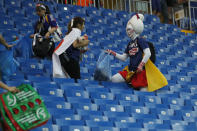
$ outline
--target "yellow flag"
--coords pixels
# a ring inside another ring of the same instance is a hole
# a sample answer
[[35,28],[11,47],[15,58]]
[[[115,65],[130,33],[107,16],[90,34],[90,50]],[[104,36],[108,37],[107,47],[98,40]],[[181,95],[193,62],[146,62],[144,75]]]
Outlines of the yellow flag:
[[165,77],[159,70],[152,62],[150,59],[149,59],[147,63],[145,64],[146,74],[148,85],[148,91],[151,92],[152,92],[161,88],[167,85],[168,85],[167,79]]

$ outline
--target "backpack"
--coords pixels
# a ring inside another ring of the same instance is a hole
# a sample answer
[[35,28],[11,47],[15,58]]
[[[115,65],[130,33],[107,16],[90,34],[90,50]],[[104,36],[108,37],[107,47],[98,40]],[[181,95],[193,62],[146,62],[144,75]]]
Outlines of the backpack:
[[34,55],[42,58],[49,56],[52,56],[53,51],[55,47],[54,47],[55,45],[53,41],[52,42],[51,38],[46,39],[41,36],[37,34],[35,34],[33,42],[33,49]]
[[[146,41],[147,42],[151,53],[150,59],[154,64],[156,60],[156,53],[155,55],[156,51],[155,53],[155,48],[153,44],[153,43]],[[143,51],[141,47],[139,47],[142,51]],[[142,38],[143,38],[143,37],[142,36]]]
[[151,54],[150,60],[154,63],[155,63],[156,59],[155,47],[154,47],[153,43],[149,42],[146,43],[148,43]]

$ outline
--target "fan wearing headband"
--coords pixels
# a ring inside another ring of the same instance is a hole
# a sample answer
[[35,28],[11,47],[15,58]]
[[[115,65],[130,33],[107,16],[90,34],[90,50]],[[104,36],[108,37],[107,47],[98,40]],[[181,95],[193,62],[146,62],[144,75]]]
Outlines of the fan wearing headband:
[[126,66],[123,70],[116,74],[112,77],[112,82],[128,82],[129,84],[131,83],[131,79],[134,74],[138,72],[142,72],[144,70],[144,66],[146,62],[147,62],[151,55],[151,53],[149,47],[147,43],[143,38],[139,37],[140,35],[143,31],[144,27],[143,20],[144,18],[142,14],[134,14],[128,22],[126,27],[126,31],[127,35],[131,38],[131,40],[128,44],[123,54],[119,54],[113,51],[108,49],[107,52],[113,55],[118,59],[124,61],[126,61],[127,58],[130,58],[130,62],[128,66]]
[[56,21],[52,14],[50,14],[50,10],[49,10],[48,6],[39,3],[39,4],[36,5],[36,12],[39,17],[40,17],[38,21],[36,23],[34,27],[34,34],[33,34],[29,37],[33,38],[35,33],[41,33],[39,34],[46,37],[44,38],[48,38],[57,30],[58,26]]
[[66,78],[74,78],[75,80],[80,79],[80,67],[79,63],[80,59],[80,48],[83,47],[87,46],[89,44],[89,40],[87,39],[87,35],[85,35],[81,37],[81,32],[83,31],[85,22],[81,17],[75,17],[69,22],[68,27],[68,31],[66,35],[54,51],[52,59],[53,59],[53,77]]

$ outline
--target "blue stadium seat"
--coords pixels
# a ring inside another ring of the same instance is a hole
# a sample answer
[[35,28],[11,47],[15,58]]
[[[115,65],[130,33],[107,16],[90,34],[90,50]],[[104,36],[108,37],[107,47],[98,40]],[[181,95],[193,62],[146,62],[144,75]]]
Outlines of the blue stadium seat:
[[62,109],[52,108],[48,108],[49,113],[50,113],[55,116],[55,115],[68,114],[73,114],[74,116],[74,111],[71,109]]
[[142,123],[137,123],[123,122],[115,122],[115,127],[122,128],[143,128],[143,127]]
[[103,113],[101,111],[97,111],[85,110],[77,109],[77,114],[83,116],[90,116],[88,115],[92,116],[94,115],[98,116],[102,116]]
[[92,127],[91,129],[94,131],[120,131],[120,128],[110,127]]
[[89,98],[89,93],[87,91],[79,90],[74,90],[72,89],[68,91],[66,90],[65,90],[64,95],[65,99],[67,97],[74,97],[85,98]]
[[102,112],[105,114],[103,115],[109,117],[107,118],[112,117],[130,117],[130,114],[126,112],[115,112],[107,111]]
[[69,89],[76,90],[84,90],[84,86],[83,88],[80,84],[76,83],[68,82],[69,83],[64,83],[60,85],[60,88],[64,90],[71,90]]
[[79,103],[77,102],[84,103],[91,103],[91,100],[87,98],[73,97],[66,97],[67,102],[74,103]]
[[30,84],[31,86],[31,82],[27,80],[19,80],[13,81],[14,80],[10,81],[6,81],[5,83],[9,86],[20,86],[22,84]]
[[59,131],[60,127],[57,125],[53,125],[47,124],[45,125],[44,125],[40,127],[33,129],[31,130],[34,131],[41,131],[45,130],[50,131]]
[[10,7],[14,8],[17,7],[21,7],[21,1],[17,1],[17,2],[14,0],[5,0],[5,5],[6,7]]
[[97,121],[86,120],[86,125],[90,127],[113,127],[113,123],[108,121],[107,122],[105,121],[101,121],[97,122]]
[[109,89],[108,88],[104,88],[103,86],[89,85],[85,87],[86,90],[90,92],[109,92]]
[[133,93],[133,89],[120,89],[114,88],[110,88],[110,92],[111,92],[115,94],[124,94],[122,95],[127,94],[131,94],[132,95]]
[[63,97],[63,90],[59,89],[51,88],[44,87],[46,88],[38,88],[38,93],[41,95],[50,96],[48,97],[52,96]]
[[125,123],[123,122],[128,122],[132,123],[137,122],[137,119],[136,119],[132,117],[123,117],[119,116],[121,117],[109,117],[109,120],[115,122],[120,122]]
[[86,123],[82,120],[70,120],[60,119],[56,119],[56,124],[58,124],[60,126],[84,126],[85,124]]
[[85,115],[81,117],[83,118],[81,119],[86,120],[99,121],[109,121],[108,117],[104,116],[96,115]]
[[58,102],[65,102],[65,99],[63,97],[51,96],[50,97],[45,95],[41,95],[41,96],[46,103],[46,101],[49,102],[55,101]]
[[53,81],[59,84],[68,83],[75,83],[74,79],[70,79],[60,78],[53,78]]
[[117,105],[118,103],[119,102],[115,100],[111,100],[99,99],[92,99],[94,103],[99,105],[104,104],[110,104]]
[[120,105],[100,105],[99,108],[99,110],[104,111],[118,112],[124,112],[124,107]]
[[125,112],[126,112],[130,113],[128,112],[133,113],[145,114],[149,114],[150,111],[149,108],[145,107],[137,106],[125,106]]
[[45,105],[46,103],[47,108],[51,108],[64,109],[71,109],[71,104],[63,101],[55,101],[57,102],[49,101],[45,101]]
[[145,128],[151,130],[151,129],[156,130],[171,130],[171,125],[167,124],[153,124],[145,123],[144,126]]
[[90,92],[90,97],[94,99],[94,98],[97,99],[102,99],[113,100],[114,99],[114,95],[112,93],[98,92]]
[[86,126],[77,126],[79,125],[75,126],[73,125],[70,125],[66,126],[61,126],[61,131],[91,131],[91,128]]
[[33,82],[39,82],[43,81],[47,82],[51,82],[51,78],[50,77],[38,76],[39,77],[35,76],[28,75],[27,78],[27,80],[29,80]]
[[89,104],[91,103],[72,103],[72,107],[75,109],[89,110],[93,111],[97,111],[98,110],[98,106],[95,104],[91,104],[93,103]]
[[31,11],[35,10],[35,7],[36,3],[35,3],[31,0],[26,0],[21,3],[22,4],[22,8],[25,8],[30,10]]
[[39,81],[41,82],[33,82],[33,87],[41,89],[57,89],[60,87],[58,85],[52,82],[45,82]]

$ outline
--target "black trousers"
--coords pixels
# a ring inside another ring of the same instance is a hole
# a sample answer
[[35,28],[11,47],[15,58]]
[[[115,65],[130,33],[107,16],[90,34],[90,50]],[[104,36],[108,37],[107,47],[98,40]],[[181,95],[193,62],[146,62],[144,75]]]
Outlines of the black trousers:
[[76,81],[76,79],[80,79],[80,68],[79,61],[77,61],[74,59],[67,56],[66,55],[65,53],[64,53],[60,55],[59,58],[62,66],[66,72],[67,72],[70,77],[75,79]]

